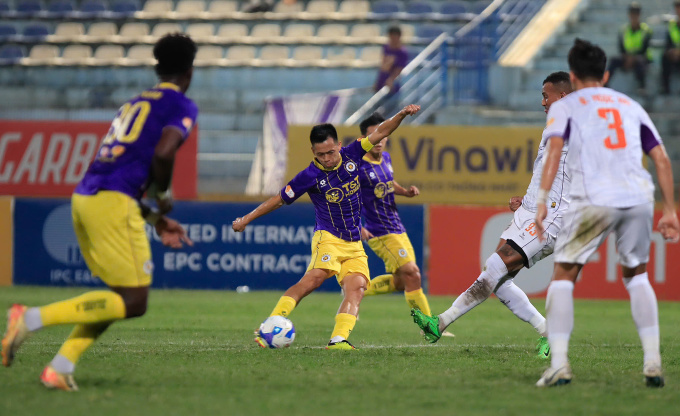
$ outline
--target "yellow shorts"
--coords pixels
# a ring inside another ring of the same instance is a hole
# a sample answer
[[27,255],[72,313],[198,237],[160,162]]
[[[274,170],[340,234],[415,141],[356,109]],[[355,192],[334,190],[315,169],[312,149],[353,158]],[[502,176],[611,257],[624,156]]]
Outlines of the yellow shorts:
[[142,287],[151,285],[153,267],[149,242],[144,229],[144,220],[137,202],[123,193],[111,191],[101,191],[92,196],[72,194],[72,215],[75,233],[83,256],[92,273],[110,286],[123,287]]
[[406,233],[399,234],[388,234],[378,237],[371,238],[367,242],[368,246],[385,262],[385,268],[387,273],[395,273],[398,268],[410,262],[415,262],[416,259],[413,247]]
[[307,271],[314,269],[324,269],[329,270],[336,275],[338,283],[342,285],[342,281],[346,275],[356,273],[363,275],[369,283],[370,281],[370,276],[366,254],[363,248],[361,241],[349,242],[339,238],[326,231],[315,231],[312,241],[312,251],[311,260],[309,265]]

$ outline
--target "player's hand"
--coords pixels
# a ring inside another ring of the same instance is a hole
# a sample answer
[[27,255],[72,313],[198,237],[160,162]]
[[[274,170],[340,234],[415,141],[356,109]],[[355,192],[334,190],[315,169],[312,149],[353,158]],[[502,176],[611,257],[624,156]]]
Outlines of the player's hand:
[[155,227],[156,231],[160,237],[163,245],[176,249],[182,248],[184,243],[189,246],[193,246],[193,242],[186,234],[186,232],[182,226],[176,221],[167,217],[163,216],[156,222]]
[[509,209],[513,212],[515,211],[522,205],[523,197],[515,196],[510,198],[509,203]]
[[361,230],[361,239],[362,241],[366,241],[374,237],[375,236],[366,229],[362,227]]
[[657,226],[662,235],[666,241],[673,243],[677,243],[680,239],[680,225],[676,213],[672,212],[663,215],[660,219]]
[[418,105],[412,104],[403,108],[401,111],[404,115],[412,115],[410,116],[417,114],[420,110],[421,107]]
[[164,214],[168,213],[172,210],[173,206],[173,201],[171,197],[167,197],[169,198],[157,199],[157,206],[160,214]]
[[245,221],[243,217],[237,217],[232,223],[232,229],[236,232],[243,232],[247,226],[247,222]]
[[542,242],[546,239],[543,235],[545,231],[543,224],[543,222],[547,216],[547,208],[545,204],[538,204],[535,219],[535,223],[536,231],[540,242]]
[[406,195],[404,196],[411,198],[419,195],[420,193],[419,189],[415,186],[410,186],[410,188],[406,191]]

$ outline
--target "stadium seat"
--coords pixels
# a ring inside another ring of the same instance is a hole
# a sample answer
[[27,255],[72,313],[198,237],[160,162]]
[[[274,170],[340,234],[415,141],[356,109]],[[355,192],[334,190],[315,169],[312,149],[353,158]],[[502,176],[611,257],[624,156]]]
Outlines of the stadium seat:
[[153,46],[149,45],[134,45],[128,50],[127,57],[127,63],[130,65],[145,65],[154,64],[155,60],[153,56]]
[[348,29],[347,25],[343,24],[325,24],[318,28],[316,37],[322,39],[336,39],[346,37]]
[[194,65],[201,66],[218,65],[223,57],[223,49],[221,46],[209,45],[204,45],[199,47],[194,61]]
[[135,22],[129,22],[131,23],[126,23],[121,26],[119,33],[120,40],[127,42],[133,42],[138,41],[143,38],[149,35],[149,26],[147,23]]
[[314,63],[318,64],[322,60],[323,50],[320,46],[299,46],[294,49],[293,54],[293,60],[297,63]]
[[302,2],[297,2],[290,4],[286,4],[282,1],[278,1],[274,7],[273,12],[278,13],[298,13],[303,11],[303,7]]
[[62,60],[64,64],[71,65],[85,65],[90,63],[92,56],[92,48],[87,45],[76,45],[67,45],[64,49],[62,53]]
[[31,48],[28,58],[31,64],[47,64],[56,60],[59,56],[59,47],[55,45],[46,45],[36,45]]
[[24,27],[23,34],[24,37],[27,38],[39,39],[47,37],[49,35],[49,31],[48,27],[44,24],[40,23],[34,23]]
[[180,0],[175,8],[175,12],[183,17],[195,17],[206,11],[206,5],[204,1],[200,0]]
[[482,0],[474,3],[472,5],[470,9],[472,13],[477,14],[481,13],[481,12],[489,6],[490,2],[490,1],[486,0]]
[[159,38],[168,34],[175,33],[183,33],[182,27],[176,23],[158,23],[153,27],[151,34],[152,37]]
[[112,3],[111,8],[112,12],[126,15],[130,15],[134,13],[138,10],[138,4],[133,0],[117,0]]
[[378,38],[381,34],[381,27],[377,24],[356,24],[351,28],[350,33],[350,37],[364,39],[368,40]]
[[410,42],[415,35],[415,28],[413,25],[407,24],[400,24],[399,26],[402,32],[402,41],[406,43]]
[[13,37],[17,35],[17,31],[14,25],[10,24],[2,23],[0,23],[0,41],[5,42],[9,40],[9,38]]
[[366,13],[370,12],[370,5],[369,1],[361,0],[345,0],[340,3],[339,10],[340,13]]
[[289,57],[289,48],[285,46],[264,46],[260,51],[260,56],[259,58],[262,63],[270,64],[279,65],[283,64]]
[[312,38],[314,35],[314,26],[310,24],[292,24],[288,25],[284,31],[284,37],[292,39],[301,40]]
[[406,6],[406,12],[413,15],[428,14],[434,13],[434,9],[432,5],[428,2],[418,1],[413,2],[408,2]]
[[205,41],[210,39],[214,37],[215,28],[212,23],[195,23],[187,26],[186,33],[188,35],[195,41]]
[[82,13],[95,16],[106,12],[106,3],[102,0],[86,0],[81,4],[80,11]]
[[361,50],[360,57],[360,61],[366,64],[375,65],[379,65],[382,57],[382,47],[372,46],[370,47],[365,47]]
[[173,3],[169,0],[148,0],[144,5],[142,11],[145,17],[149,17],[153,16],[162,17],[166,16],[172,11],[173,7]]
[[466,2],[460,1],[455,1],[451,2],[447,2],[442,4],[439,11],[442,15],[449,16],[463,14],[467,13]]
[[19,0],[16,6],[16,11],[21,14],[32,15],[36,14],[42,11],[42,3],[38,0]]
[[255,59],[256,51],[255,47],[251,46],[233,46],[227,49],[226,58],[229,64],[236,64],[248,63]]
[[208,8],[208,12],[212,15],[216,15],[232,13],[238,11],[238,5],[237,1],[219,0],[215,0],[210,3]]
[[84,25],[81,23],[71,22],[66,23],[59,23],[56,27],[55,31],[53,35],[48,38],[52,41],[59,42],[73,42],[84,35],[85,33]]
[[90,42],[99,41],[105,41],[109,40],[117,34],[118,30],[116,24],[112,22],[98,22],[96,23],[92,23],[88,29],[87,34],[88,39]]
[[125,55],[123,47],[119,45],[100,45],[96,50],[94,54],[94,58],[96,63],[100,65],[107,65],[120,64],[122,61]]
[[5,64],[10,64],[15,63],[19,61],[24,57],[25,53],[23,48],[19,46],[15,45],[5,45],[0,48],[0,63]]
[[310,13],[316,13],[323,14],[334,13],[337,9],[337,5],[335,1],[331,0],[311,0],[307,5],[306,11]]
[[352,64],[356,58],[356,47],[332,47],[327,50],[327,58],[326,58],[329,63],[347,65]]
[[438,26],[424,25],[416,27],[416,37],[429,41],[434,39],[442,33],[444,32],[444,29]]
[[244,24],[224,24],[219,27],[217,34],[217,37],[224,40],[226,39],[233,40],[240,38],[248,37],[248,27]]
[[0,0],[0,15],[10,12],[11,8],[8,1],[6,0]]
[[372,12],[376,14],[389,14],[398,13],[400,10],[399,4],[395,1],[385,0],[381,0],[373,3]]
[[49,4],[47,10],[49,14],[54,17],[66,16],[68,14],[73,12],[75,8],[73,4],[70,0],[52,0]]
[[281,33],[281,28],[279,24],[258,24],[253,27],[251,31],[250,36],[254,38],[266,38],[279,37]]

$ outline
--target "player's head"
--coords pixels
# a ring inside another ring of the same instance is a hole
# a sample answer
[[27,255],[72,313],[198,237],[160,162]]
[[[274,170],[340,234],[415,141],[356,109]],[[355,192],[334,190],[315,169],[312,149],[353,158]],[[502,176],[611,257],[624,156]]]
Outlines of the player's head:
[[325,169],[331,169],[338,165],[341,159],[340,152],[341,146],[338,139],[338,135],[335,128],[332,124],[326,123],[325,124],[315,125],[310,132],[310,136],[311,148],[315,158]]
[[609,78],[609,73],[606,69],[607,59],[605,52],[600,47],[582,39],[577,38],[569,52],[568,59],[572,86],[576,89],[584,88],[584,83],[606,84]]
[[176,83],[184,93],[189,87],[193,73],[193,63],[197,50],[196,44],[190,37],[179,33],[165,35],[157,41],[153,49],[154,56],[158,62],[155,66],[155,70],[160,80]]
[[401,43],[401,39],[402,33],[401,28],[398,26],[390,26],[387,31],[389,42],[392,45],[397,45]]
[[[360,125],[361,136],[366,137],[374,132],[377,128],[385,119],[380,113],[376,112],[361,122]],[[384,148],[389,137],[385,137],[368,152],[375,158],[380,158],[382,152]]]
[[555,102],[567,95],[573,91],[569,73],[562,71],[552,73],[543,81],[542,94],[542,105],[547,113],[551,105]]
[[629,18],[631,25],[636,26],[638,26],[640,22],[641,10],[641,4],[636,1],[635,1],[630,4],[628,8],[628,12]]

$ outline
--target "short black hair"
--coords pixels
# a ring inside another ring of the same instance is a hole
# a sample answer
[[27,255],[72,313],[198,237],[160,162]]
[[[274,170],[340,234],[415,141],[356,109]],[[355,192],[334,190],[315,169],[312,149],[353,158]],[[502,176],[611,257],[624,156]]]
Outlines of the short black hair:
[[604,76],[606,69],[607,58],[605,53],[600,47],[580,38],[576,38],[572,47],[569,52],[568,61],[570,69],[579,80],[601,80]]
[[398,26],[392,26],[388,28],[387,33],[388,35],[392,35],[393,34],[401,36],[402,35],[402,31],[400,27]]
[[552,83],[556,87],[563,91],[571,92],[572,88],[569,73],[562,71],[557,71],[559,72],[554,72],[547,76],[543,82],[543,86],[547,83]]
[[360,123],[360,127],[361,135],[364,136],[366,135],[368,127],[378,125],[385,120],[384,116],[378,112],[374,112],[373,114],[364,120]]
[[641,13],[641,4],[636,1],[635,1],[630,4],[628,9],[630,13]]
[[175,76],[184,74],[192,68],[194,59],[197,51],[197,47],[193,40],[188,36],[180,33],[172,33],[164,36],[158,40],[153,49],[153,53],[158,62],[155,66],[155,70],[158,76]]
[[325,142],[330,136],[337,144],[338,140],[338,136],[337,132],[335,128],[332,124],[328,123],[323,123],[325,124],[315,125],[310,132],[310,141],[312,145]]

